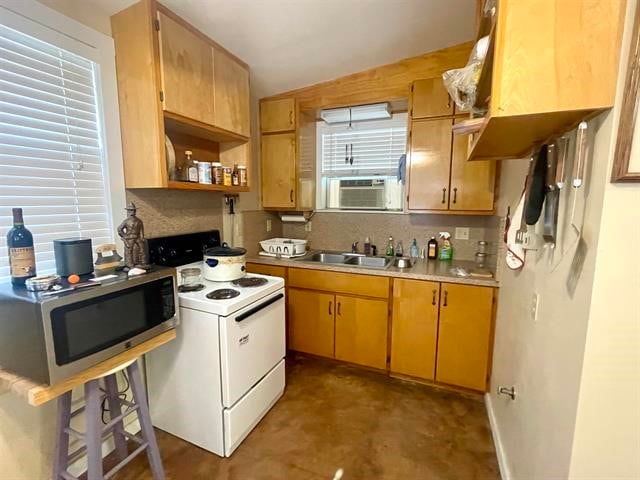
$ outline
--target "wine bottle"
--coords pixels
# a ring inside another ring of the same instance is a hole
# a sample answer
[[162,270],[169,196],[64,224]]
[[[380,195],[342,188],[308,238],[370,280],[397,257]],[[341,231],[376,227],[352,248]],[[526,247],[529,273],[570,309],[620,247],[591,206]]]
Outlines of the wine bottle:
[[33,237],[30,231],[24,225],[22,208],[13,208],[13,228],[10,229],[7,235],[7,242],[9,254],[10,272],[12,284],[22,286],[27,279],[36,275],[36,269]]

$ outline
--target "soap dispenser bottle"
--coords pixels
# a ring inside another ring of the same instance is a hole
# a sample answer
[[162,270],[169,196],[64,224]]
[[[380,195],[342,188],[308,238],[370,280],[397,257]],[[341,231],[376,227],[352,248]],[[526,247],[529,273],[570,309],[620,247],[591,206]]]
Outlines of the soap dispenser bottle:
[[417,243],[417,240],[414,238],[411,245],[410,250],[410,255],[414,260],[418,258],[419,256],[419,251]]
[[387,243],[385,254],[387,256],[394,256],[394,249],[393,238],[394,237],[390,236]]
[[450,237],[451,236],[449,232],[439,232],[439,236],[443,241],[443,243],[438,256],[439,260],[447,261],[452,259],[453,255],[453,248],[451,244]]
[[364,254],[367,256],[371,255],[371,244],[370,237],[366,237],[365,239],[364,246]]

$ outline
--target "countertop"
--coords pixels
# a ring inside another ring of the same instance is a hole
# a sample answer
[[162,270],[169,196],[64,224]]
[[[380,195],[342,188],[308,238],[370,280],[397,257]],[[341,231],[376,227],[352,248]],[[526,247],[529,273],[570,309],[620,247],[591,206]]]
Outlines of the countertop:
[[418,259],[411,268],[401,269],[392,265],[385,269],[346,266],[300,261],[300,259],[281,259],[264,256],[257,255],[248,257],[246,261],[250,263],[279,266],[291,268],[300,268],[359,274],[401,278],[406,278],[431,281],[493,287],[499,287],[499,282],[494,278],[462,277],[453,275],[450,271],[452,267],[462,267],[468,272],[476,268],[475,262],[458,260],[449,261],[429,260]]

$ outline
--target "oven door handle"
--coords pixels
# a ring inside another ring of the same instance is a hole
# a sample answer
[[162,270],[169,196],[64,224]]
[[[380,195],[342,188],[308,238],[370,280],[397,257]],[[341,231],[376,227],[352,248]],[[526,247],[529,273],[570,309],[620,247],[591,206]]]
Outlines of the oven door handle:
[[285,294],[281,293],[276,295],[263,303],[254,307],[239,315],[235,319],[236,322],[241,322],[246,319],[263,309],[269,306],[283,298]]

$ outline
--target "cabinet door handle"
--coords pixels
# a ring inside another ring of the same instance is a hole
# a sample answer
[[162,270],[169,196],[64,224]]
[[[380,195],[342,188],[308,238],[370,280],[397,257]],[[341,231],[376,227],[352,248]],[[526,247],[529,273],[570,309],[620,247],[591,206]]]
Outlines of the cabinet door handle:
[[457,187],[453,189],[454,194],[453,199],[453,201],[454,205],[457,201]]
[[337,305],[337,313],[340,317],[341,313],[341,302],[338,302]]
[[432,292],[432,305],[436,306],[436,295],[437,291],[435,288]]
[[443,307],[447,307],[448,305],[448,291],[445,290],[444,292],[444,296]]
[[294,201],[294,197],[293,199],[294,193],[293,189],[291,189],[290,192],[290,202],[293,203]]
[[294,112],[290,110],[289,113],[289,124],[292,125],[293,125],[294,121],[293,123],[293,118]]
[[442,199],[441,203],[446,203],[446,193],[447,189],[446,187],[442,189]]
[[330,301],[328,307],[328,311],[329,315],[330,315],[334,314],[332,312],[332,303],[334,302]]

